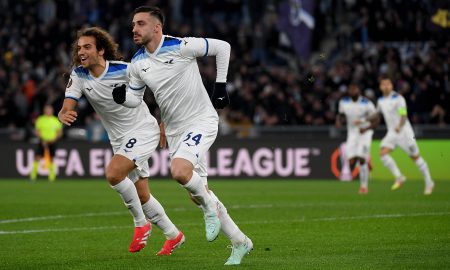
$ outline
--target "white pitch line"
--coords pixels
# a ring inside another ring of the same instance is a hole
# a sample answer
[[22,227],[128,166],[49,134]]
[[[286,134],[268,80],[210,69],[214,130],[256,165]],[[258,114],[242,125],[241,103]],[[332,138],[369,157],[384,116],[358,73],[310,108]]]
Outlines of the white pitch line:
[[[239,224],[264,224],[283,223],[296,222],[294,223],[313,222],[319,222],[323,221],[327,222],[332,221],[346,221],[353,220],[376,219],[401,218],[410,217],[438,216],[449,216],[450,212],[433,212],[429,213],[420,213],[398,214],[381,214],[361,216],[333,217],[316,218],[306,219],[306,218],[290,220],[280,220],[258,221],[249,221],[239,222]],[[0,235],[23,234],[43,233],[48,232],[59,232],[80,231],[103,230],[107,230],[128,229],[132,228],[132,224],[127,226],[112,226],[90,227],[68,228],[55,228],[27,230],[5,231],[0,231]],[[199,222],[197,223],[187,223],[181,225],[183,226],[198,226],[203,223]]]
[[413,217],[436,216],[450,216],[450,212],[429,212],[427,213],[420,213],[398,214],[380,214],[361,216],[353,216],[335,217],[313,218],[308,218],[302,217],[301,219],[283,220],[278,220],[256,221],[246,221],[238,222],[238,224],[264,224],[283,223],[287,223],[292,222],[296,223],[309,222],[316,222],[339,221],[361,220],[370,219],[379,219],[398,218]]
[[[34,217],[22,218],[14,219],[0,220],[0,224],[28,222],[48,220],[64,219],[71,218],[88,217],[118,215],[127,215],[127,211],[121,211],[119,212],[99,212],[87,213],[68,215],[60,215],[46,216]],[[227,208],[232,209],[251,209],[266,208],[270,208],[277,207],[277,205],[269,204],[253,204],[249,205],[232,205]],[[177,212],[194,211],[198,211],[197,207],[184,208],[186,207],[178,207],[180,208],[167,209]]]
[[123,215],[127,213],[125,212],[99,212],[95,213],[86,213],[70,215],[58,215],[48,216],[34,217],[24,218],[14,219],[4,220],[0,220],[0,224],[12,223],[27,222],[46,220],[52,220],[59,219],[72,218],[85,217],[102,216]]
[[0,235],[15,234],[32,234],[36,233],[55,232],[59,232],[80,231],[102,230],[119,229],[132,228],[132,224],[131,226],[110,226],[90,227],[69,228],[68,228],[40,229],[30,230],[26,230],[6,231],[0,231]]

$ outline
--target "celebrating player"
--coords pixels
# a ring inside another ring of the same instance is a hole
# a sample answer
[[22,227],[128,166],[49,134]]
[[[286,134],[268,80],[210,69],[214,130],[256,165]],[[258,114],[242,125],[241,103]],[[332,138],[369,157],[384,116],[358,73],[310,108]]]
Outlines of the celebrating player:
[[[146,86],[151,89],[161,110],[161,116],[164,123],[171,160],[171,174],[190,194],[193,201],[200,205],[204,213],[207,241],[215,240],[221,228],[232,243],[232,252],[225,265],[240,264],[242,259],[253,247],[252,241],[243,234],[228,214],[225,207],[207,186],[206,153],[215,140],[218,130],[218,115],[214,108],[221,109],[230,103],[226,88],[226,78],[228,70],[230,51],[230,45],[226,42],[220,40],[205,38],[179,38],[163,35],[162,30],[164,23],[164,16],[158,7],[140,7],[135,10],[132,24],[135,43],[143,46],[134,56],[131,62],[129,88],[123,85],[114,89],[113,95],[116,102],[126,107],[135,107],[141,104]],[[212,103],[202,82],[196,59],[204,56],[216,56],[217,76],[214,90],[211,97]]]
[[58,115],[61,122],[69,126],[77,119],[75,108],[80,97],[84,95],[98,114],[108,134],[114,153],[112,158],[106,169],[106,177],[114,190],[119,193],[134,219],[135,229],[133,239],[129,247],[129,252],[136,252],[145,247],[147,239],[151,231],[151,226],[147,219],[162,230],[167,239],[158,255],[170,255],[173,250],[181,245],[185,240],[183,233],[176,228],[154,196],[150,196],[148,185],[148,179],[149,173],[148,160],[154,150],[157,146],[160,138],[160,132],[156,119],[151,115],[147,106],[144,102],[135,108],[129,108],[118,105],[113,100],[111,94],[112,90],[115,86],[127,83],[129,67],[128,63],[120,61],[121,56],[117,50],[118,46],[107,32],[96,27],[79,30],[76,40],[73,45],[73,64],[78,67],[73,70],[66,91],[63,106]]
[[56,180],[55,166],[54,168],[53,158],[55,154],[56,148],[56,142],[62,135],[62,126],[58,119],[53,115],[54,111],[52,105],[44,105],[44,114],[38,117],[36,121],[35,126],[36,133],[39,139],[39,144],[35,156],[30,177],[32,181],[36,180],[38,173],[39,162],[43,157],[49,159],[46,160],[49,173],[48,176],[48,180],[52,182]]
[[428,166],[425,160],[420,156],[418,147],[412,127],[407,117],[407,108],[405,100],[401,95],[394,91],[392,81],[387,77],[383,76],[380,81],[380,89],[383,95],[379,98],[377,106],[377,112],[368,119],[373,122],[370,127],[364,128],[360,131],[364,131],[375,126],[381,114],[383,115],[387,126],[387,134],[382,140],[381,144],[380,157],[383,165],[389,169],[396,179],[391,189],[396,191],[405,182],[406,178],[400,171],[395,162],[389,154],[392,151],[398,146],[409,155],[416,164],[423,176],[425,181],[425,187],[424,194],[429,195],[433,193],[434,183],[431,178]]
[[367,163],[370,152],[370,147],[372,139],[373,130],[370,130],[360,133],[360,127],[369,126],[369,122],[361,120],[372,115],[375,111],[375,107],[371,101],[360,95],[360,90],[357,84],[350,84],[348,92],[348,96],[341,99],[339,103],[339,114],[336,120],[336,126],[341,127],[341,116],[345,116],[347,123],[347,130],[346,151],[352,171],[358,162],[359,164],[359,169],[360,185],[359,194],[367,194],[368,192],[369,169]]

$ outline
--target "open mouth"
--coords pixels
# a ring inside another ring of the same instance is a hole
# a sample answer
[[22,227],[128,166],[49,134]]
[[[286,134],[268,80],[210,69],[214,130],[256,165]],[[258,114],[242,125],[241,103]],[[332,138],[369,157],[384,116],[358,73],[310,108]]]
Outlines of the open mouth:
[[87,57],[86,56],[82,56],[80,57],[80,61],[82,64],[86,63],[87,59]]

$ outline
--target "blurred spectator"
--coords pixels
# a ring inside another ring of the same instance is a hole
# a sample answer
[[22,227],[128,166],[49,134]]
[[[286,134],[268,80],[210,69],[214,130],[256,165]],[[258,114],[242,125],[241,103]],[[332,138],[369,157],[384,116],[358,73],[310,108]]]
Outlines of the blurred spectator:
[[[449,125],[450,112],[448,108],[450,91],[450,42],[439,32],[431,31],[431,18],[435,9],[431,1],[421,0],[413,1],[327,0],[317,1],[315,14],[316,24],[313,37],[315,56],[308,62],[298,60],[286,36],[279,30],[277,10],[279,1],[226,0],[222,1],[202,0],[144,1],[106,0],[69,1],[42,0],[38,1],[0,1],[0,38],[0,127],[31,127],[31,121],[47,102],[58,110],[62,103],[66,81],[65,76],[71,72],[70,47],[77,30],[88,25],[97,25],[108,29],[118,42],[126,60],[130,59],[137,49],[132,41],[130,24],[132,11],[138,6],[146,4],[161,6],[167,16],[166,31],[178,36],[202,36],[227,40],[233,46],[228,77],[231,106],[221,114],[222,122],[226,121],[229,127],[247,127],[253,125],[273,126],[278,125],[326,125],[334,123],[336,104],[350,82],[359,82],[372,100],[379,95],[377,79],[380,73],[389,74],[394,80],[396,90],[404,95],[409,104],[409,115],[413,123]],[[205,85],[209,91],[215,80],[215,59],[204,58],[198,61]],[[95,119],[92,108],[81,100],[79,104],[79,117],[75,125],[79,127],[86,127],[88,119]],[[146,99],[152,112],[158,114],[157,106],[151,98]]]

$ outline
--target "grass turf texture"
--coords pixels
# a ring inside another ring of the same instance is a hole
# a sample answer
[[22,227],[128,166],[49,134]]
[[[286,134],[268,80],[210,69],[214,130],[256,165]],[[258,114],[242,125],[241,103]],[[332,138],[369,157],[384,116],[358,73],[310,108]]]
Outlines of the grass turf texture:
[[[376,181],[370,183],[370,193],[366,196],[357,195],[358,184],[332,181],[211,181],[210,186],[222,200],[243,231],[251,237],[256,249],[237,267],[246,269],[448,269],[450,260],[450,182],[439,181],[432,196],[423,196],[423,181],[409,181],[398,191],[390,192],[390,182]],[[176,225],[185,232],[187,243],[170,257],[160,257],[154,256],[164,242],[162,232],[155,226],[147,247],[140,252],[131,254],[127,250],[133,231],[132,220],[117,194],[108,185],[106,181],[66,180],[49,183],[43,181],[33,184],[26,181],[0,180],[0,269],[227,269],[223,265],[230,253],[228,240],[222,234],[214,243],[207,243],[204,234],[204,226],[201,212],[190,202],[185,191],[171,180],[150,181],[150,187]],[[41,220],[25,220],[31,217],[46,217]]]

